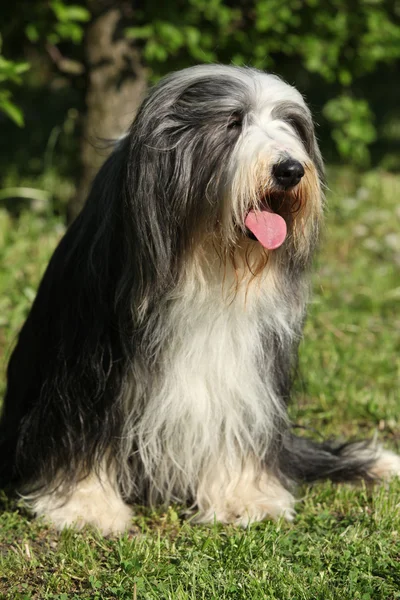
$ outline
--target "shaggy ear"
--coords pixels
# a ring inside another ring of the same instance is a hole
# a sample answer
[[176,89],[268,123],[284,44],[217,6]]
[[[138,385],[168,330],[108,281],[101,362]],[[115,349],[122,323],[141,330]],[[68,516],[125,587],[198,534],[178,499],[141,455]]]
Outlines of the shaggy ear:
[[[208,140],[201,130],[195,131],[194,127],[186,127],[161,106],[155,115],[147,115],[145,108],[138,116],[128,136],[127,167],[123,191],[123,213],[126,243],[130,246],[129,256],[135,256],[137,275],[144,296],[151,294],[152,301],[157,302],[159,297],[176,284],[182,260],[186,260],[196,242],[195,235],[202,232],[207,222],[213,222],[214,214],[218,209],[217,197],[212,195],[209,184],[212,178],[216,179],[217,164],[221,164],[220,156],[223,150],[213,154],[212,144],[207,145]],[[210,158],[208,162],[202,160],[206,151]]]
[[154,303],[170,284],[176,270],[174,266],[178,252],[173,243],[177,236],[173,229],[177,225],[172,217],[168,197],[170,183],[164,174],[170,172],[171,152],[162,152],[150,146],[137,135],[137,118],[129,134],[118,142],[115,149],[97,174],[87,201],[81,213],[66,236],[70,241],[68,253],[68,262],[78,263],[82,286],[89,287],[96,296],[96,303],[101,303],[103,298],[107,297],[108,308],[120,317],[125,314],[135,321],[135,310],[139,307],[148,306],[150,290]]
[[[136,281],[134,285],[140,292],[139,296],[149,294],[150,289],[154,297],[159,295],[171,282],[178,252],[177,220],[173,215],[173,202],[170,177],[173,172],[173,149],[158,149],[157,145],[149,138],[145,141],[140,138],[137,131],[139,125],[135,122],[126,142],[126,168],[122,192],[123,198],[122,211],[124,236],[128,261],[134,261]],[[127,271],[125,276],[130,277]]]

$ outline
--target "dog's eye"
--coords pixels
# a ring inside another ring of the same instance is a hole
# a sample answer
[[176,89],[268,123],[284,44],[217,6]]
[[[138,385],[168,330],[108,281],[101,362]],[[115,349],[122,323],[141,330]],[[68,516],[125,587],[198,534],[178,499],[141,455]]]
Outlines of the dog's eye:
[[302,121],[295,117],[287,117],[285,120],[295,131],[300,138],[304,141],[307,141],[308,136],[307,134],[307,130],[305,125]]
[[305,148],[308,153],[310,153],[312,149],[312,131],[310,131],[310,127],[304,120],[300,119],[295,116],[290,116],[284,119],[288,123],[303,143]]
[[235,113],[230,116],[230,117],[227,124],[227,129],[230,130],[239,130],[242,128],[243,120],[243,116],[239,114]]

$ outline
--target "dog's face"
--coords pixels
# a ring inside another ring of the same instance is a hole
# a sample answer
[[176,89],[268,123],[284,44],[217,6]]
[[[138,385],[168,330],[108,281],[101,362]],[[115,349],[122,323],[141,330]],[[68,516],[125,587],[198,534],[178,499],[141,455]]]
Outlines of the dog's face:
[[300,93],[277,77],[251,69],[213,65],[190,68],[173,74],[155,86],[144,103],[133,126],[131,137],[142,142],[137,150],[141,155],[147,183],[156,177],[155,193],[151,194],[157,205],[152,208],[153,222],[157,213],[167,226],[169,239],[175,235],[185,242],[185,246],[197,247],[210,239],[226,255],[241,254],[247,258],[249,253],[265,258],[274,253],[287,252],[292,259],[307,260],[316,241],[319,221],[322,210],[322,191],[323,164],[315,138],[311,115]]
[[316,229],[322,210],[322,189],[323,165],[315,137],[311,116],[299,92],[276,77],[258,73],[253,75],[252,88],[253,98],[246,110],[233,117],[230,126],[238,129],[238,139],[232,154],[228,171],[224,222],[226,232],[230,229],[232,238],[237,230],[250,237],[268,251],[274,251],[282,246],[299,255],[307,255],[311,247],[310,243],[316,236]]

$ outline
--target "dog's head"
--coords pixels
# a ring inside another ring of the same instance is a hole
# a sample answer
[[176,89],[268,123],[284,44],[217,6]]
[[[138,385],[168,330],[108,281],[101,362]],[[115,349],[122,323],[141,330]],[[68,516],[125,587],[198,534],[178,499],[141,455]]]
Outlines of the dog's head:
[[277,77],[253,69],[212,65],[189,68],[166,77],[153,87],[143,103],[124,143],[128,146],[125,188],[125,205],[130,207],[136,231],[151,256],[168,267],[167,256],[187,261],[192,252],[210,242],[224,256],[255,254],[259,264],[265,264],[265,256],[288,254],[291,261],[307,262],[317,237],[318,223],[322,210],[322,191],[323,165],[315,137],[311,115],[300,93]]

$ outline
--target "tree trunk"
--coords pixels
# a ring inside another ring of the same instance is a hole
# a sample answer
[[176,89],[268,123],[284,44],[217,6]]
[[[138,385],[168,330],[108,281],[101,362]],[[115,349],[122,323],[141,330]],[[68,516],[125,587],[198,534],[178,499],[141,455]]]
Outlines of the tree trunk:
[[71,200],[68,209],[68,222],[72,221],[80,211],[85,201],[96,173],[112,149],[110,142],[123,134],[132,122],[146,90],[147,78],[146,70],[141,63],[139,51],[123,35],[124,14],[122,8],[110,8],[99,15],[89,24],[86,34],[85,49],[87,68],[87,86],[86,101],[87,111],[84,119],[81,143],[81,171],[76,194]]

